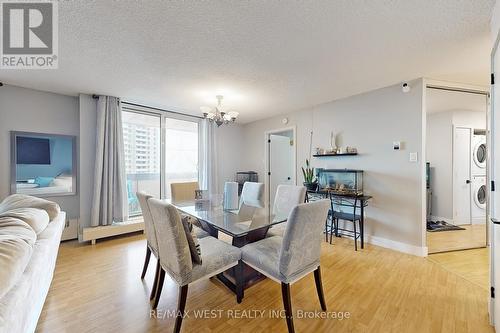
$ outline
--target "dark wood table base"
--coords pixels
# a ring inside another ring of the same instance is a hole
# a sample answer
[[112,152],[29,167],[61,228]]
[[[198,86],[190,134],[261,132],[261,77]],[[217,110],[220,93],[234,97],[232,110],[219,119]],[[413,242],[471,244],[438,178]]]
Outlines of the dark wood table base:
[[[269,229],[270,228],[262,228],[251,232],[250,232],[245,235],[237,237],[233,236],[232,245],[236,247],[240,248],[248,244],[265,238]],[[264,275],[242,262],[243,267],[242,272],[244,284],[242,289],[246,289],[266,278]],[[237,265],[224,272],[217,275],[217,279],[220,281],[234,293],[237,294],[237,281],[236,277]],[[219,230],[207,224],[203,224],[204,229],[208,231],[211,236],[218,238]]]

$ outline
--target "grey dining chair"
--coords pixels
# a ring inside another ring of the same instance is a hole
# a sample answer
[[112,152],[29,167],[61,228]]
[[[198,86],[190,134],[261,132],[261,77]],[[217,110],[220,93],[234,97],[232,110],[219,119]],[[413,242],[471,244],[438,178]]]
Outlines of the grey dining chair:
[[[156,268],[155,273],[153,285],[150,296],[150,299],[153,299],[156,293],[157,282],[159,275],[160,270],[160,266],[158,252],[158,244],[154,225],[148,201],[150,199],[154,197],[142,191],[136,193],[142,213],[143,218],[145,227],[145,232],[147,240],[146,253],[143,268],[141,275],[141,279],[144,279],[149,265],[151,254],[152,253],[157,260]],[[197,238],[207,237],[209,234],[205,231],[200,228],[193,226]]]
[[136,193],[142,213],[145,228],[145,232],[147,240],[146,253],[144,264],[141,276],[141,279],[144,279],[149,263],[152,252],[157,261],[156,270],[152,291],[151,289],[150,300],[154,297],[156,291],[155,290],[157,282],[158,274],[160,268],[158,252],[158,245],[155,231],[150,210],[148,203],[148,201],[152,196],[144,192],[140,191]]
[[[175,333],[180,332],[183,316],[186,303],[189,284],[200,280],[209,278],[238,265],[237,270],[241,270],[241,250],[213,237],[209,236],[199,240],[201,250],[202,264],[193,264],[187,239],[179,213],[175,207],[167,202],[151,198],[148,201],[151,211],[158,241],[160,272],[153,309],[157,308],[166,272],[179,287],[179,295],[174,328]],[[243,293],[243,281],[240,280],[243,274],[239,271],[237,285],[237,301]]]
[[282,294],[288,330],[290,333],[294,332],[293,318],[290,291],[290,285],[312,272],[314,273],[316,287],[322,311],[326,311],[326,305],[323,292],[320,269],[320,254],[323,228],[330,206],[330,200],[325,199],[309,203],[298,204],[290,213],[283,237],[277,236],[270,237],[247,245],[242,248],[242,261],[256,270],[273,280],[281,284]]
[[264,208],[264,184],[255,182],[245,182],[243,186],[241,195],[240,200],[240,208],[243,204],[251,207]]
[[[288,216],[294,207],[299,204],[304,203],[306,194],[306,189],[304,186],[286,185],[278,185],[273,205],[272,214],[276,216]],[[267,233],[268,237],[277,236],[283,236],[286,226],[286,222],[275,226],[270,229]]]

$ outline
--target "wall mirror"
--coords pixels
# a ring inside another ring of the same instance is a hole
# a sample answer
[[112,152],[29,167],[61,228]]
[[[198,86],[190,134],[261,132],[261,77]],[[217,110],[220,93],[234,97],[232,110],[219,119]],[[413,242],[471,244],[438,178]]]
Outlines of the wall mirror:
[[11,131],[11,194],[17,193],[43,197],[63,196],[76,194],[76,136]]

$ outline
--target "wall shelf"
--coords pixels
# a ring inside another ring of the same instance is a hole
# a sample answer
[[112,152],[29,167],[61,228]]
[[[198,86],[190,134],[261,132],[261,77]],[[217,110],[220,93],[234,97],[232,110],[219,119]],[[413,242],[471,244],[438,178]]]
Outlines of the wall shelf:
[[312,156],[315,157],[326,157],[349,156],[354,156],[359,154],[357,153],[341,153],[339,154],[316,154]]

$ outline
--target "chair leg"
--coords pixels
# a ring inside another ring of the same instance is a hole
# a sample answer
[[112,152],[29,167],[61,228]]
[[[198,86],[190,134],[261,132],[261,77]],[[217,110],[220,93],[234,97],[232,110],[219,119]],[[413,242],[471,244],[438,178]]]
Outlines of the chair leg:
[[354,239],[355,247],[355,251],[357,251],[357,237],[356,239],[357,232],[356,225],[356,221],[353,221],[354,231]]
[[314,275],[317,293],[319,298],[320,304],[323,311],[327,311],[326,302],[325,302],[323,290],[322,283],[320,268],[318,265],[318,268],[314,271]]
[[332,240],[335,228],[336,220],[337,219],[332,216],[332,218],[330,230],[330,244],[332,244]]
[[364,221],[362,218],[360,221],[359,219],[360,226],[361,242],[361,249],[364,249]]
[[244,282],[245,284],[243,271],[244,269],[244,264],[240,259],[238,263],[239,264],[235,267],[236,283],[236,287],[237,303],[239,304],[241,303],[244,296]]
[[154,280],[152,290],[151,288],[150,300],[152,300],[155,296],[157,288],[160,271],[161,267],[160,262],[158,259],[157,261]]
[[325,241],[328,242],[328,216],[325,222]]
[[146,254],[143,268],[141,276],[141,279],[144,279],[148,267],[151,254],[151,250],[150,250],[149,246],[146,246]]
[[174,327],[174,333],[179,333],[180,331],[183,318],[184,314],[187,297],[188,288],[188,284],[183,286],[179,287],[179,296],[177,310],[177,315]]
[[288,330],[289,333],[294,333],[293,315],[292,310],[291,300],[290,293],[290,284],[281,282],[282,290],[282,295],[285,311],[286,319]]
[[164,281],[165,275],[165,271],[160,266],[160,274],[158,280],[158,284],[156,288],[156,294],[154,300],[153,306],[153,310],[155,310],[157,308],[160,298]]

